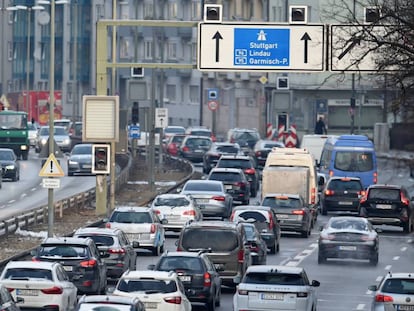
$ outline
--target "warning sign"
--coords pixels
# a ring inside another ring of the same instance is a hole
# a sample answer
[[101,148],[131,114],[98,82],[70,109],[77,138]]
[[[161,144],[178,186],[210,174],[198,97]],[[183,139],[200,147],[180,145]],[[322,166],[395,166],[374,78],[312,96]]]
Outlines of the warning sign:
[[39,173],[40,178],[41,177],[62,177],[65,175],[59,163],[53,153],[51,154],[50,154]]

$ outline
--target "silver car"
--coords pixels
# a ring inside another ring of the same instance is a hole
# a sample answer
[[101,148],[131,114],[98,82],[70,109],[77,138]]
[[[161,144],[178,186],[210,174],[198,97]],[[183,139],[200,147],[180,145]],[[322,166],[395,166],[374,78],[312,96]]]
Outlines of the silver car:
[[374,294],[371,306],[371,311],[382,311],[387,310],[391,311],[398,310],[414,310],[414,273],[392,273],[390,270],[382,279],[378,285],[372,285],[368,287]]
[[79,144],[74,146],[68,158],[67,165],[68,176],[72,176],[75,174],[92,174],[92,144]]
[[188,180],[181,191],[181,194],[191,195],[196,201],[200,205],[202,212],[203,216],[217,217],[221,217],[222,219],[229,218],[232,212],[233,200],[232,196],[225,191],[224,185],[221,181],[209,180]]
[[250,266],[247,270],[233,297],[233,310],[235,311],[251,309],[264,311],[269,310],[285,310],[308,311],[317,310],[317,294],[315,288],[320,286],[319,281],[314,280],[310,281],[305,270],[301,267],[296,267],[276,265],[260,265],[256,266]]
[[176,231],[180,231],[186,223],[193,221],[199,221],[203,219],[202,213],[197,203],[193,197],[187,195],[181,194],[160,194],[152,201],[151,208],[159,217],[160,219],[165,220],[163,225],[165,230]]
[[[58,147],[64,152],[70,152],[71,148],[71,140],[68,133],[63,126],[55,126],[54,129],[54,139]],[[49,126],[44,126],[40,128],[37,136],[35,149],[36,153],[40,153],[41,149],[48,143],[49,135]]]
[[131,243],[135,241],[139,242],[139,247],[145,249],[152,251],[153,255],[157,256],[164,251],[165,239],[165,231],[163,225],[157,215],[150,208],[146,207],[123,206],[115,208],[106,224],[106,228],[118,228],[125,232]]

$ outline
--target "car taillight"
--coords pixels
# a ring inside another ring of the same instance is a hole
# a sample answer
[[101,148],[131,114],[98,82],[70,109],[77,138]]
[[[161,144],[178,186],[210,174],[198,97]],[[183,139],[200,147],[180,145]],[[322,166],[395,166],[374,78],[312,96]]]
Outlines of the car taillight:
[[244,250],[239,250],[238,253],[238,261],[239,263],[243,263],[244,261]]
[[39,262],[40,260],[36,257],[32,257],[31,261],[35,262]]
[[273,230],[273,229],[275,225],[275,224],[272,213],[270,212],[268,212],[269,218],[269,222],[270,220],[269,225],[269,229],[272,230]]
[[362,191],[358,191],[358,195],[361,197],[365,196],[366,195],[366,191],[364,190],[360,190]]
[[360,204],[364,204],[367,200],[367,192],[365,195],[361,197],[360,202]]
[[375,237],[374,236],[366,235],[362,235],[361,238],[361,240],[366,241],[371,241],[375,240]]
[[375,301],[378,302],[393,302],[393,298],[390,296],[381,294],[377,294],[375,297]]
[[150,234],[151,233],[155,233],[156,231],[156,225],[155,224],[151,224]]
[[56,286],[49,288],[45,289],[41,289],[41,292],[45,294],[58,294],[58,295],[63,293],[63,289],[62,288],[58,286]]
[[256,151],[256,153],[255,153],[257,157],[260,157],[261,156],[261,152],[260,151]]
[[186,211],[185,212],[184,210],[183,215],[190,216],[196,216],[196,214],[195,210],[188,210]]
[[304,210],[293,210],[292,213],[294,215],[302,215],[302,217],[305,213]]
[[234,185],[241,188],[245,188],[246,186],[246,184],[242,182],[238,182],[234,183]]
[[250,244],[249,246],[250,250],[254,252],[258,252],[259,250],[259,248],[257,244]]
[[313,188],[311,190],[311,204],[315,204],[316,202],[316,190],[317,189]]
[[223,196],[215,196],[211,198],[214,200],[219,201],[225,201],[225,197]]
[[325,191],[325,195],[328,196],[334,195],[335,192],[332,190],[328,189],[326,190]]
[[110,223],[106,223],[105,226],[107,228],[111,228],[111,224]]
[[176,251],[179,252],[183,251],[183,249],[179,246],[178,245]]
[[255,174],[255,169],[251,168],[244,170],[245,174],[247,174],[251,175]]
[[186,152],[190,151],[190,148],[186,146],[185,145],[182,149],[182,151]]
[[111,254],[125,254],[126,252],[124,248],[110,248],[112,249],[108,249],[108,252]]
[[241,295],[248,295],[248,291],[246,290],[238,289],[238,294]]
[[95,259],[91,259],[91,260],[82,261],[80,262],[80,266],[85,268],[92,267],[96,266],[97,265],[97,261]]
[[409,204],[409,199],[406,197],[405,196],[402,192],[401,195],[401,203],[404,205],[408,206]]
[[378,176],[377,172],[374,172],[373,175],[373,183],[376,184],[378,180]]
[[179,296],[173,296],[175,297],[170,297],[164,298],[164,302],[165,301],[168,303],[177,304],[181,304],[182,300],[183,299]]
[[210,287],[211,285],[211,277],[209,273],[207,272],[205,272],[203,276],[204,280],[203,285],[205,287]]
[[231,138],[230,141],[230,143],[235,143],[235,139],[233,138]]
[[10,293],[14,291],[16,289],[12,288],[7,288],[7,289]]

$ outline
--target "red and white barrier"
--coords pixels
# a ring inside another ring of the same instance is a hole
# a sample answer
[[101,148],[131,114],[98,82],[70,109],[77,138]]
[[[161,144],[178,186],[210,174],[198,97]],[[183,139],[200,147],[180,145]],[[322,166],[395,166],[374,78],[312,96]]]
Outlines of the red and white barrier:
[[290,127],[290,131],[287,137],[286,138],[285,142],[285,146],[289,148],[295,148],[297,144],[297,136],[296,125],[291,125]]
[[273,127],[271,123],[267,123],[266,128],[266,137],[267,139],[271,139],[272,137]]

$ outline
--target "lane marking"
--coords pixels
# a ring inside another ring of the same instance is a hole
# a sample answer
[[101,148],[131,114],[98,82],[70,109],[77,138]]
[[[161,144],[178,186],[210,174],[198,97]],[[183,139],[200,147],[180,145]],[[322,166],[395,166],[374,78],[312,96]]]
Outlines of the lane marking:
[[356,310],[364,310],[365,308],[365,304],[358,304],[356,308]]
[[399,260],[400,258],[400,256],[397,256],[393,257],[393,260]]
[[29,190],[32,191],[32,192],[37,190],[37,188],[33,188]]
[[16,202],[16,200],[12,200],[8,201],[8,204],[12,204]]
[[376,278],[376,282],[380,282],[382,280],[383,276],[379,276]]
[[387,265],[387,267],[386,265],[384,269],[388,271],[390,271],[392,266],[393,265]]
[[407,247],[402,247],[401,250],[403,252],[407,250]]

